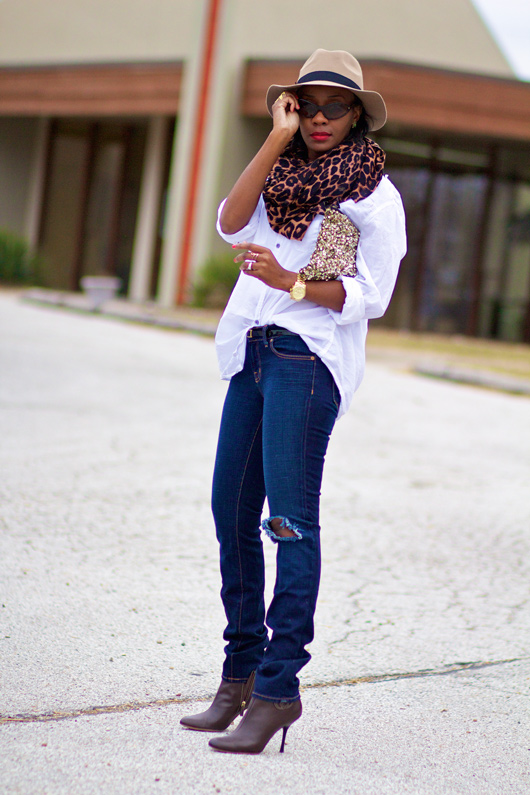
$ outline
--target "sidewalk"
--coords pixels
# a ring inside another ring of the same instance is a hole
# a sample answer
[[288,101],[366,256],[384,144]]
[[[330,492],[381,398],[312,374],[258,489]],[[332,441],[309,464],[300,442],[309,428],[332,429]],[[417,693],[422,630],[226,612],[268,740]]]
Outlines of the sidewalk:
[[[530,397],[530,346],[470,338],[398,332],[373,325],[368,336],[367,356],[370,361],[380,361],[396,369],[409,370],[419,374]],[[168,329],[190,331],[213,336],[222,312],[186,307],[163,309],[154,303],[136,304],[124,299],[117,299],[104,304],[101,314],[106,317],[151,325]],[[31,303],[57,306],[81,312],[91,312],[89,302],[83,294],[39,289],[33,289],[23,293],[23,299]]]
[[[258,757],[219,755],[207,747],[208,735],[182,730],[180,716],[203,709],[217,689],[223,645],[217,546],[209,507],[211,469],[225,384],[219,380],[211,336],[185,333],[22,301],[14,294],[0,294],[0,793],[30,795],[211,795],[314,795],[524,795],[530,790],[529,696],[530,468],[530,401],[518,396],[422,377],[403,369],[390,349],[371,363],[351,409],[339,422],[329,447],[322,496],[322,577],[311,662],[301,673],[304,715],[289,731],[285,754],[279,755],[280,735]],[[268,596],[273,584],[275,547],[264,543]]]

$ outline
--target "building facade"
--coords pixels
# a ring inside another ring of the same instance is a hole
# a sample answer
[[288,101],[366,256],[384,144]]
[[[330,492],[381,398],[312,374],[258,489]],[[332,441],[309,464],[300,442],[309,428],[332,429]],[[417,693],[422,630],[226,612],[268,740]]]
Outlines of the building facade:
[[262,4],[239,0],[94,0],[89,4],[75,0],[4,0],[0,5],[0,225],[26,237],[45,262],[43,281],[51,288],[76,290],[83,275],[105,273],[120,275],[126,294],[136,301],[154,300],[165,306],[188,301],[192,281],[205,260],[224,249],[214,230],[216,206],[271,129],[264,99],[268,84],[294,82],[303,61],[314,48],[348,49],[362,61],[366,87],[380,91],[388,103],[389,123],[375,136],[387,152],[387,170],[403,195],[408,217],[409,249],[385,323],[394,327],[530,341],[530,84],[516,79],[470,0],[425,3],[420,0],[374,0],[372,4],[343,0],[333,3],[333,12],[312,0],[271,0]]

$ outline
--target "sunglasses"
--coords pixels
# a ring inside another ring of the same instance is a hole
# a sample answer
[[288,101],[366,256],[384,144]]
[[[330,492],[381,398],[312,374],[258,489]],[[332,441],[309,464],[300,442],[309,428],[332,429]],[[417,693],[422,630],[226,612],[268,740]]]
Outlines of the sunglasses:
[[318,105],[310,101],[300,98],[298,101],[300,106],[299,113],[306,118],[312,119],[318,112],[322,112],[327,120],[335,120],[343,117],[352,109],[353,105],[349,105],[341,102],[334,102],[324,105]]

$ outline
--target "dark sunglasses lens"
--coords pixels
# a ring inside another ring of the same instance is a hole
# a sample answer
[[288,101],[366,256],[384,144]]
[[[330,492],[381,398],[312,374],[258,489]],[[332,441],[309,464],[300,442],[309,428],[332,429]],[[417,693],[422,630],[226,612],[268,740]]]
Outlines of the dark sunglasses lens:
[[300,108],[299,113],[306,118],[313,118],[320,110],[328,120],[336,120],[346,115],[350,109],[350,106],[340,102],[335,102],[320,106],[307,100],[301,99],[299,101]]
[[306,100],[300,99],[299,102],[300,110],[299,108],[299,113],[303,116],[307,118],[313,118],[319,110],[319,107],[313,103]]
[[328,120],[335,120],[340,118],[346,115],[350,111],[350,106],[343,103],[335,102],[327,105],[323,107],[323,112]]

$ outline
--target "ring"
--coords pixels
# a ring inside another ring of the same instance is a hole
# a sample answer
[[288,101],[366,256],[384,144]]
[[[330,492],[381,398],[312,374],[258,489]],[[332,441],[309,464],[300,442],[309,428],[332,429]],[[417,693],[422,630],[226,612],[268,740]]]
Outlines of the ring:
[[286,92],[284,90],[278,97],[277,99],[279,100],[283,99],[284,95],[285,97]]
[[251,260],[244,260],[244,262],[247,266],[246,270],[250,271],[253,270],[252,265],[253,265],[253,261]]

